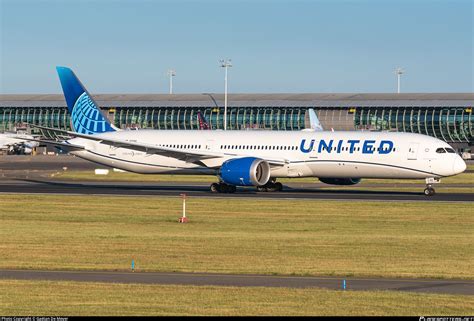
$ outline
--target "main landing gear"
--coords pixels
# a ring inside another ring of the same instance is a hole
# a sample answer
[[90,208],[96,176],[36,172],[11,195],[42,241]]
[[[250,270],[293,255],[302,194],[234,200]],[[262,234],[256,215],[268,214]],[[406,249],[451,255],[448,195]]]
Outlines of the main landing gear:
[[[235,193],[236,191],[236,186],[227,184],[223,182],[218,182],[220,183],[212,183],[210,187],[211,192],[216,193]],[[257,191],[262,192],[275,192],[280,191],[283,189],[283,185],[281,183],[274,181],[276,180],[271,180],[266,184],[262,186],[257,186]]]
[[210,187],[211,192],[216,193],[235,193],[236,191],[236,186],[227,184],[222,182],[218,183],[212,183]]
[[283,186],[280,182],[276,182],[276,180],[270,180],[268,183],[262,186],[258,186],[257,189],[257,191],[262,192],[271,192],[282,191],[283,187]]
[[431,196],[435,195],[435,189],[433,188],[433,184],[441,183],[439,178],[426,178],[426,187],[424,190],[424,195],[427,196]]

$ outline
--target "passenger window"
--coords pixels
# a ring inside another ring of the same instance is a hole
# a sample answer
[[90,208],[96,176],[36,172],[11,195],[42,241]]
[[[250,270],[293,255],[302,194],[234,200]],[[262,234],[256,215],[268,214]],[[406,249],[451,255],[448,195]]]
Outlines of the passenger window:
[[445,153],[447,152],[443,149],[445,148],[438,148],[437,150],[436,148],[436,153]]

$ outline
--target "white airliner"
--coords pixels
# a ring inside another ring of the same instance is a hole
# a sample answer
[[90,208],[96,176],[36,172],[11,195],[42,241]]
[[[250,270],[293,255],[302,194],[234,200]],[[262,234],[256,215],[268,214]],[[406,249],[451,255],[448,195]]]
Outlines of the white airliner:
[[120,130],[111,124],[69,67],[57,67],[59,76],[71,118],[72,131],[51,130],[75,137],[65,141],[52,143],[61,149],[84,159],[127,171],[146,174],[172,173],[177,174],[202,174],[217,175],[219,182],[210,185],[213,192],[231,193],[236,191],[236,186],[256,186],[259,191],[279,191],[283,186],[275,179],[287,177],[316,177],[326,184],[345,185],[357,184],[363,178],[426,179],[426,187],[424,194],[434,195],[432,184],[439,182],[440,178],[459,174],[467,168],[462,158],[445,142],[432,137],[418,134],[390,132],[348,131],[333,132],[316,130],[308,131],[253,131],[189,130]]
[[0,150],[6,150],[9,152],[20,152],[26,154],[30,154],[34,148],[39,146],[39,143],[35,141],[33,136],[24,134],[12,133],[4,132],[6,133],[0,133]]

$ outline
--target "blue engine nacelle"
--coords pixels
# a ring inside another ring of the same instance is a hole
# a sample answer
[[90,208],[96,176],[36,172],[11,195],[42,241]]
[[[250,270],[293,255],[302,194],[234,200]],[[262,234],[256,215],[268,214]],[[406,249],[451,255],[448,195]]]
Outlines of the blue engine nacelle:
[[319,178],[320,181],[326,184],[335,185],[353,185],[357,184],[362,180],[359,178]]
[[222,164],[219,175],[224,182],[231,185],[242,186],[261,186],[266,184],[270,179],[270,165],[264,160],[253,157],[245,157],[241,158],[228,160]]

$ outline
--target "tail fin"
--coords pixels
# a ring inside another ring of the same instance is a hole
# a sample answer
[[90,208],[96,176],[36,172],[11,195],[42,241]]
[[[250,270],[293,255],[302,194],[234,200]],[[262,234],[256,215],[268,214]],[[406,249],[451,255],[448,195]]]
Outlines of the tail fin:
[[305,114],[305,130],[308,131],[322,131],[324,130],[318,118],[314,109],[313,108],[309,108]]
[[200,111],[197,115],[198,116],[199,126],[200,129],[204,129],[206,130],[210,129],[210,127],[205,118]]
[[71,69],[64,67],[56,67],[70,115],[71,115],[71,123],[73,131],[83,134],[92,134],[108,132],[118,130],[110,122],[98,107],[98,106],[87,91]]

